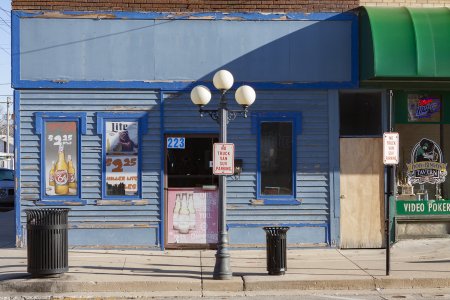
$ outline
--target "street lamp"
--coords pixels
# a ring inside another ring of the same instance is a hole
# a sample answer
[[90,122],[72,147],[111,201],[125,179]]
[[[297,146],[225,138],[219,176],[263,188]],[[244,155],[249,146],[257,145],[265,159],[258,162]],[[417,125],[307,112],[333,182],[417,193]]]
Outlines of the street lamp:
[[[191,99],[193,103],[199,107],[201,117],[206,113],[214,120],[219,123],[220,128],[219,143],[227,143],[227,125],[229,121],[233,120],[239,115],[247,118],[248,108],[256,99],[256,93],[250,86],[244,85],[238,88],[235,93],[235,100],[242,106],[242,110],[229,110],[227,107],[227,101],[225,95],[232,87],[234,80],[232,74],[228,71],[224,70],[220,70],[213,76],[213,84],[221,93],[220,103],[218,109],[214,110],[207,110],[202,108],[208,104],[211,99],[211,92],[206,86],[200,85],[193,88],[191,92]],[[213,276],[214,279],[231,279],[232,275],[230,267],[230,255],[228,249],[228,234],[226,226],[226,175],[219,175],[219,211],[218,215],[219,219],[218,225],[219,227],[217,251],[215,255],[216,259]]]

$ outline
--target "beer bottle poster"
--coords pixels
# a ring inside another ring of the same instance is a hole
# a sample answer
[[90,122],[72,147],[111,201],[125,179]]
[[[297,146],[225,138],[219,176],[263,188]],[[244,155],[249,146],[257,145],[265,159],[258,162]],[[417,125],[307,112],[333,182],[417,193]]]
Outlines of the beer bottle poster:
[[78,180],[77,176],[78,160],[77,122],[45,122],[45,185],[46,195],[53,196],[76,196],[78,193],[77,184]]
[[213,244],[217,243],[218,237],[218,190],[204,190],[201,188],[169,188],[167,194],[167,244]]
[[105,135],[106,139],[105,143],[106,149],[106,194],[109,196],[132,196],[138,194],[138,153],[139,149],[138,140],[138,122],[131,122],[109,121],[105,123],[106,133]]

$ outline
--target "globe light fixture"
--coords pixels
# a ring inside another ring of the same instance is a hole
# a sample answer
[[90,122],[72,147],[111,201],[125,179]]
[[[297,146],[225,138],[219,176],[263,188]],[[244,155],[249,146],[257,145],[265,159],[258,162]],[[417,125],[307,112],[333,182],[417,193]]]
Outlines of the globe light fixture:
[[[220,128],[219,143],[227,143],[227,126],[228,122],[233,120],[238,116],[247,117],[248,107],[254,103],[256,96],[254,89],[247,85],[243,85],[236,90],[235,97],[236,102],[242,106],[242,110],[229,110],[227,106],[226,94],[232,87],[234,83],[233,75],[229,71],[223,70],[216,72],[213,78],[213,83],[214,87],[221,91],[220,103],[218,109],[207,110],[202,108],[211,100],[211,93],[209,89],[203,85],[199,85],[193,88],[191,92],[191,99],[193,103],[199,107],[200,116],[207,112],[212,119],[219,123]],[[226,175],[219,175],[219,194],[218,225],[219,226],[217,251],[215,255],[216,259],[213,276],[214,279],[224,280],[232,278],[232,273],[230,267],[230,255],[228,249],[228,235],[226,223],[226,179]]]
[[206,86],[200,85],[193,88],[190,95],[193,103],[199,106],[203,106],[208,104],[211,98],[211,92]]
[[233,75],[228,71],[226,70],[221,70],[217,72],[216,72],[213,78],[213,83],[214,85],[218,90],[225,91],[229,90],[233,85],[234,81]]
[[236,90],[235,94],[235,98],[238,103],[244,107],[248,107],[248,106],[252,105],[256,98],[256,94],[254,89],[251,87],[247,85],[243,85]]

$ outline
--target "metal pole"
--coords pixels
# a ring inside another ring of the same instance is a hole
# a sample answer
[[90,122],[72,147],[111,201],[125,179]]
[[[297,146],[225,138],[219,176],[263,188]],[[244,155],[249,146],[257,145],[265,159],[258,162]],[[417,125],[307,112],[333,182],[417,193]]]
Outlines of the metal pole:
[[[7,134],[6,141],[6,153],[10,153],[9,145],[10,138],[9,140],[10,132],[10,128],[9,111],[10,97],[7,97],[7,111],[6,115],[7,119],[7,125],[6,136]],[[11,160],[8,154],[7,165],[9,169],[10,167],[10,162]]]
[[386,167],[387,171],[387,183],[388,187],[387,187],[386,208],[386,217],[385,221],[386,231],[385,229],[386,235],[386,276],[390,276],[390,218],[389,214],[390,208],[391,183],[392,171],[392,166],[388,166]]
[[[230,256],[228,248],[228,234],[226,226],[226,196],[227,192],[226,187],[226,175],[219,175],[219,222],[218,224],[219,228],[217,251],[215,256],[216,260],[214,269],[213,278],[222,280],[227,279],[231,279],[232,275],[230,268]],[[219,109],[220,134],[219,139],[219,143],[227,143],[227,129],[228,115],[227,104],[225,96],[226,91],[222,91],[221,99]]]
[[[390,217],[390,197],[394,195],[394,189],[393,182],[395,179],[395,172],[394,174],[395,168],[392,166],[387,166],[387,193],[388,191],[386,202],[386,212],[385,214],[386,218],[385,222],[386,230],[386,276],[390,276]],[[389,89],[389,121],[388,128],[389,132],[393,132],[393,124],[392,120],[393,106],[392,108],[393,102],[393,91]]]

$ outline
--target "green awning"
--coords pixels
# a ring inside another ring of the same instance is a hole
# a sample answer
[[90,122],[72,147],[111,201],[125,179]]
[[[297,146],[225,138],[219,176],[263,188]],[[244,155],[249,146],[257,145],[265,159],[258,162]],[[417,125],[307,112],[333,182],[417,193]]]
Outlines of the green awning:
[[374,7],[363,7],[361,14],[360,27],[360,54],[361,80],[415,80],[419,79],[434,80],[450,80],[450,8],[410,8],[400,7],[396,8]]

